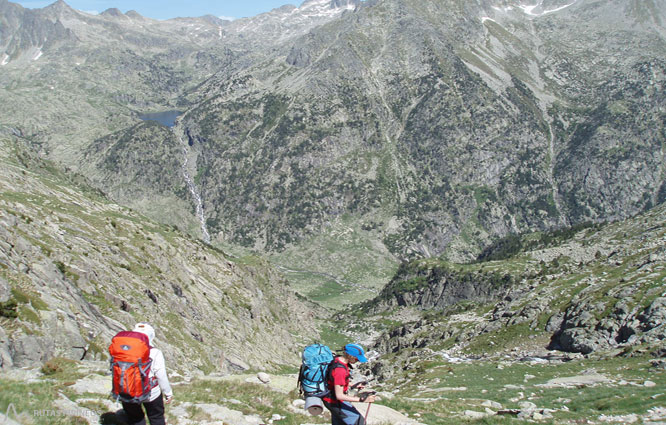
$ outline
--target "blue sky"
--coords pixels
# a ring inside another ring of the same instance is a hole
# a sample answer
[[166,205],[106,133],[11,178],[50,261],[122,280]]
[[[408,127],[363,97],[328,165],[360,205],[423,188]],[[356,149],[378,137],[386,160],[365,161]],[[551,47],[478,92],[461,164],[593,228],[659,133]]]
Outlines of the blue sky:
[[[143,16],[156,19],[167,19],[177,17],[195,17],[209,14],[220,17],[237,18],[253,16],[287,4],[292,4],[299,6],[303,0],[64,0],[72,7],[82,11],[99,13],[109,8],[117,8],[124,12],[135,10]],[[28,8],[42,8],[56,1],[54,0],[29,0],[23,1],[9,0]]]

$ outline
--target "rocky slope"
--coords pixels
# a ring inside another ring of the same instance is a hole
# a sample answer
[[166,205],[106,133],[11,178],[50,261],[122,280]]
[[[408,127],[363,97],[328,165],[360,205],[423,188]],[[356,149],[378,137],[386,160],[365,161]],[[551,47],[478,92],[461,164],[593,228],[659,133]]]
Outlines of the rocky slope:
[[97,140],[84,151],[84,159],[79,169],[83,173],[87,174],[92,184],[103,189],[106,195],[112,199],[124,199],[126,205],[152,217],[159,217],[162,223],[175,226],[195,235],[201,232],[195,216],[194,206],[184,174],[186,157],[183,152],[184,146],[172,131],[154,121],[146,121]]
[[39,365],[52,357],[106,359],[106,347],[114,333],[132,326],[136,321],[149,321],[157,328],[157,344],[165,352],[174,370],[196,373],[223,372],[298,362],[298,335],[312,335],[311,312],[288,290],[282,277],[259,258],[234,259],[167,226],[153,222],[137,213],[114,204],[80,180],[68,177],[22,148],[22,143],[14,137],[2,135],[0,149],[0,240],[0,365],[1,369]]
[[[433,352],[482,356],[494,358],[509,354],[520,357],[559,357],[556,351],[587,354],[612,350],[626,354],[646,350],[657,358],[665,356],[666,272],[666,206],[662,204],[645,214],[610,224],[581,226],[567,231],[524,235],[509,243],[499,243],[485,254],[490,258],[504,258],[465,264],[453,264],[436,260],[422,260],[403,265],[396,276],[377,298],[366,303],[365,310],[382,318],[412,317],[404,323],[377,338],[375,348],[381,354],[393,353],[407,358],[410,351],[427,356]],[[389,361],[378,363],[377,371],[389,375],[401,366],[399,362],[386,372]]]

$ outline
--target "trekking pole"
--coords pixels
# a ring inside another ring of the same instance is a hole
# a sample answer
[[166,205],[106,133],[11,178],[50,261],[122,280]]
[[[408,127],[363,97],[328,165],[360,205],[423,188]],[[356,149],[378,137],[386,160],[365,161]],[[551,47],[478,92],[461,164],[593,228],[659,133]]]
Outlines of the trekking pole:
[[[364,402],[367,398],[368,397],[376,394],[376,392],[374,391],[371,391],[367,392],[361,393],[359,397],[361,402]],[[371,405],[372,405],[372,403],[368,403],[368,408],[367,408],[364,420],[364,422],[367,422],[367,419]]]

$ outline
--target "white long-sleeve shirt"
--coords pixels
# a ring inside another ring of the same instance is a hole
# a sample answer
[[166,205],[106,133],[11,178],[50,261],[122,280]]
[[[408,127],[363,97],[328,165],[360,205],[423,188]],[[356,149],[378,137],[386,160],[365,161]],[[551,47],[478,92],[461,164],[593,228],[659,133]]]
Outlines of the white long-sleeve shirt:
[[166,371],[165,361],[163,353],[158,348],[151,347],[149,356],[152,361],[152,364],[150,372],[150,378],[156,378],[158,383],[156,387],[152,388],[151,393],[150,401],[153,401],[159,397],[162,392],[167,397],[171,397],[173,394]]

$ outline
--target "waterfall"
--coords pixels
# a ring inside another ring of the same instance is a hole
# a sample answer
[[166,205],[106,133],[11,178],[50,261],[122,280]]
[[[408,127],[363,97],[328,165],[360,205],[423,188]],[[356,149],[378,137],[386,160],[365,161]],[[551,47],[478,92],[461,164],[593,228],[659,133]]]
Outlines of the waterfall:
[[203,203],[199,192],[195,184],[188,171],[188,155],[187,146],[182,137],[178,137],[182,146],[184,159],[182,167],[183,175],[189,190],[195,200],[196,208],[196,214],[200,222],[204,242],[210,243],[210,235],[207,229],[204,213]]

